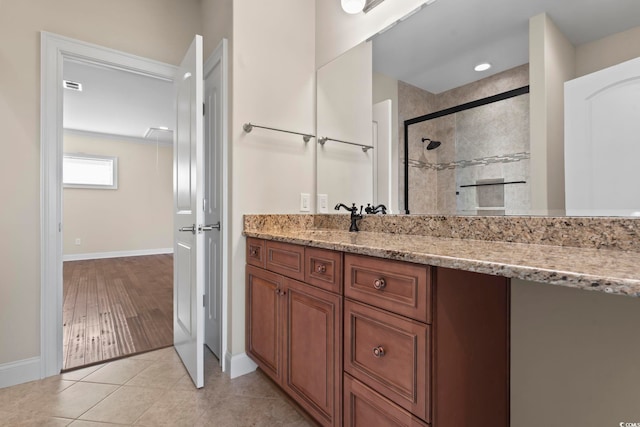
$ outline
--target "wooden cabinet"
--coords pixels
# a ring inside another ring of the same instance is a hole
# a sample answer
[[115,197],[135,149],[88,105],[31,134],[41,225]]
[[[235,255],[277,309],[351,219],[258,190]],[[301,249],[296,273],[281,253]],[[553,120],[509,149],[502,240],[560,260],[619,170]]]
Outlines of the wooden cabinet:
[[[266,270],[249,264],[246,268],[246,349],[249,356],[302,407],[323,426],[340,426],[342,422],[342,296],[290,278],[305,275],[304,247],[273,242],[266,242]],[[331,268],[336,271],[341,271],[341,256]],[[288,277],[281,272],[289,273]]]
[[247,239],[246,297],[247,305],[246,342],[247,354],[322,426],[358,426],[505,427],[509,425],[509,282],[506,278],[282,243]]
[[[507,278],[350,254],[345,254],[344,410],[344,426],[430,425],[434,427],[458,427],[462,426],[505,427],[509,425],[509,284]],[[378,416],[371,415],[372,406],[377,408]]]

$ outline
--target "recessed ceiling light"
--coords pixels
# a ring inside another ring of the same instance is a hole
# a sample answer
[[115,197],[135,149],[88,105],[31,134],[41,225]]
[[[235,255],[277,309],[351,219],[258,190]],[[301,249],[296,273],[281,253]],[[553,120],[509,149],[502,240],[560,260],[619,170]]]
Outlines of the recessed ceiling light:
[[474,70],[479,72],[484,71],[485,71],[491,68],[491,64],[489,63],[480,63],[474,67]]

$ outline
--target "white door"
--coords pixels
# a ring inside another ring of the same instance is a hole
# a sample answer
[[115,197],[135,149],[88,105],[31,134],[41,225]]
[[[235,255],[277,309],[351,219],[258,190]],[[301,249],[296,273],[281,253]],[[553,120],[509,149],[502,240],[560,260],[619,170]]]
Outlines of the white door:
[[587,216],[612,215],[619,216],[640,215],[640,191],[637,186],[640,181],[640,139],[640,57],[565,83],[565,194],[567,215]]
[[202,387],[204,382],[203,366],[204,272],[204,235],[200,228],[203,223],[203,195],[205,191],[203,164],[203,82],[202,37],[196,35],[179,68],[175,79],[176,97],[176,137],[174,147],[174,335],[174,345],[197,388]]
[[204,122],[205,154],[205,180],[204,221],[210,231],[205,234],[205,298],[205,343],[217,357],[221,361],[222,307],[221,301],[222,277],[221,271],[222,265],[221,211],[222,189],[222,155],[223,121],[222,58],[223,43],[221,44],[208,61],[205,67],[204,100],[205,117]]

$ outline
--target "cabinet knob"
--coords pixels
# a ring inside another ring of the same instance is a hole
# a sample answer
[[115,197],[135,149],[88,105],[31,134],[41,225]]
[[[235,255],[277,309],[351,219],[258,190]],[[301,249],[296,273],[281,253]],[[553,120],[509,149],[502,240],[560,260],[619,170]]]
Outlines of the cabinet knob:
[[316,268],[316,271],[319,273],[325,273],[326,271],[326,265],[324,264],[318,264]]
[[385,355],[385,351],[383,347],[382,346],[378,346],[373,348],[373,355],[378,358],[380,358],[384,356]]
[[373,284],[374,288],[378,290],[382,290],[386,286],[386,282],[384,278],[378,278],[380,279],[376,279]]
[[254,247],[250,248],[250,256],[255,257],[259,256],[258,255],[258,249]]

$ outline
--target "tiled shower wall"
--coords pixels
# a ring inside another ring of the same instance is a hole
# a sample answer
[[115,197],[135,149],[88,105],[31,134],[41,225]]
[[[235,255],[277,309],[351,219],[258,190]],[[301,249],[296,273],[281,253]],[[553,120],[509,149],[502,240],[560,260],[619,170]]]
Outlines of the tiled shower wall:
[[[502,179],[506,182],[525,180],[527,184],[491,186],[504,191],[505,214],[523,214],[528,212],[529,202],[529,98],[527,94],[503,101],[417,124],[409,127],[409,208],[411,213],[428,213],[451,214],[458,213],[475,214],[478,206],[478,188],[485,192],[490,187],[477,187],[459,188],[460,185],[475,184],[477,180],[492,179]],[[404,120],[431,113],[528,85],[528,65],[526,64],[476,82],[436,95],[402,82],[398,82],[399,140],[404,141]],[[422,137],[442,141],[442,145],[435,150],[425,151]],[[404,158],[404,147],[400,143],[400,159]],[[403,196],[403,179],[401,179],[401,199]]]

